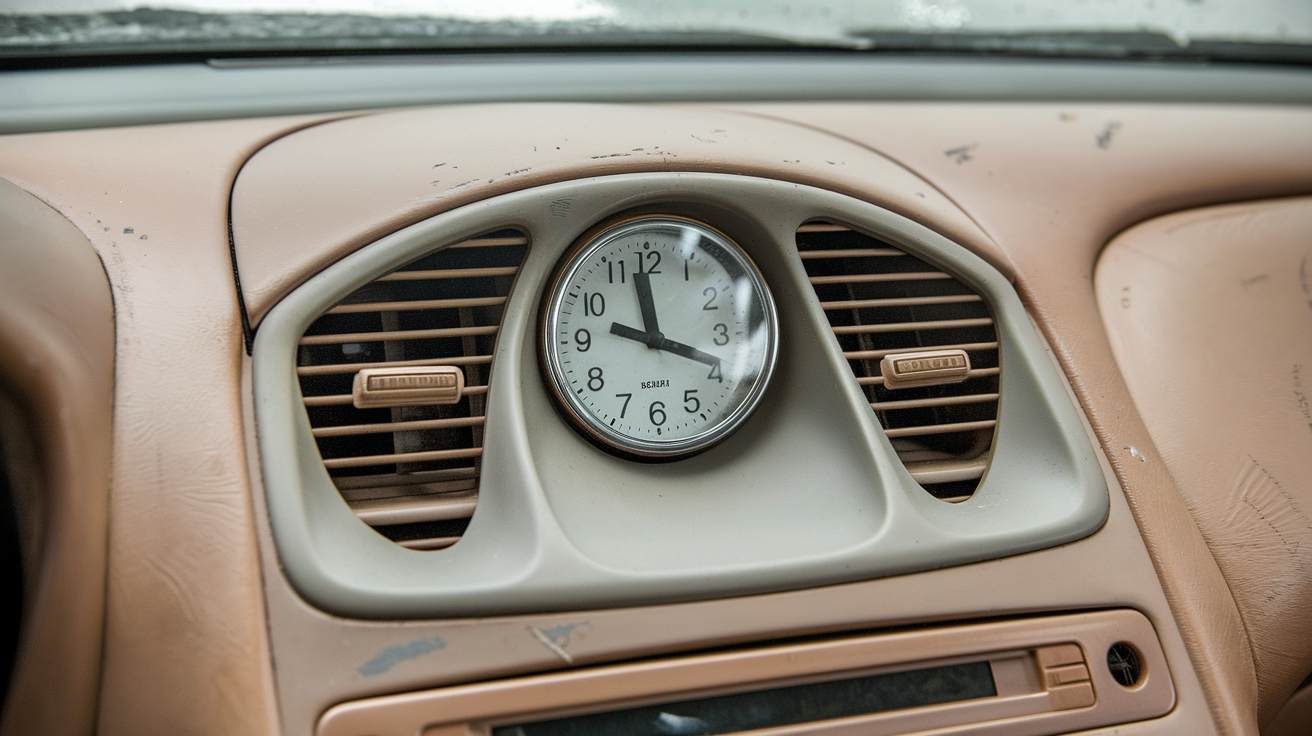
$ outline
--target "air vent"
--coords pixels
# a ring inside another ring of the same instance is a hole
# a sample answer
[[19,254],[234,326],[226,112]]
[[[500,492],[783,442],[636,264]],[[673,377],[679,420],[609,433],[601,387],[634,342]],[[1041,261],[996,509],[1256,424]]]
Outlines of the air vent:
[[[477,503],[488,379],[505,302],[527,249],[527,238],[511,229],[450,245],[360,288],[315,321],[299,342],[297,373],[318,449],[339,492],[361,519],[398,544],[414,549],[441,549],[459,541]],[[352,393],[357,373],[364,369],[439,366],[457,366],[463,373],[463,386],[456,403],[357,408]]]
[[[931,494],[946,501],[962,501],[973,493],[987,466],[996,421],[999,384],[998,337],[990,310],[981,297],[952,276],[884,242],[839,225],[815,222],[803,225],[796,234],[801,260],[843,351],[874,412],[908,471]],[[915,354],[960,350],[969,360],[969,372],[963,369],[947,383],[889,388],[880,367],[887,357],[912,361]]]

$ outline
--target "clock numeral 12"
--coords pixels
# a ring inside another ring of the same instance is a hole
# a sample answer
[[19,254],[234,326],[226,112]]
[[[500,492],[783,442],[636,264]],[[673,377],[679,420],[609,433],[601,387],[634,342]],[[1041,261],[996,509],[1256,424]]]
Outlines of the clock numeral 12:
[[[649,274],[659,274],[663,273],[657,269],[662,259],[662,254],[657,251],[645,251],[646,260],[650,262],[645,272]],[[644,252],[639,252],[635,254],[637,259],[637,273],[644,273]]]

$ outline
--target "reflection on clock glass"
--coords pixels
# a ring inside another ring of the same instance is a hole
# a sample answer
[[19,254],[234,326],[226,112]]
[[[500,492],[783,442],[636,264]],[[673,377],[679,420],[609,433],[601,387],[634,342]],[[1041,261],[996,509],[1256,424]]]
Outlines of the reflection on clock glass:
[[776,352],[776,321],[770,295],[754,265],[736,244],[711,229],[689,220],[650,216],[620,224],[589,240],[568,262],[551,292],[542,338],[551,379],[568,413],[587,433],[620,450],[649,456],[672,455],[700,450],[726,436],[752,411],[770,377]]

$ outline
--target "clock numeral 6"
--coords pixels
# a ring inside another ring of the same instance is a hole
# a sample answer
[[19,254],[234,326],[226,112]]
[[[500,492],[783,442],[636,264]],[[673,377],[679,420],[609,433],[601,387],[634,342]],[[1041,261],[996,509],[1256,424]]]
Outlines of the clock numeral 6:
[[656,401],[650,405],[649,412],[649,418],[653,425],[660,426],[666,422],[667,416],[664,410],[664,402]]
[[[696,413],[700,407],[700,400],[692,395],[698,392],[696,390],[685,390],[684,395],[684,408],[687,413]],[[691,408],[689,405],[691,403]]]
[[604,381],[602,377],[603,373],[602,369],[598,367],[594,367],[588,370],[589,379],[586,385],[590,391],[600,391],[604,386]]

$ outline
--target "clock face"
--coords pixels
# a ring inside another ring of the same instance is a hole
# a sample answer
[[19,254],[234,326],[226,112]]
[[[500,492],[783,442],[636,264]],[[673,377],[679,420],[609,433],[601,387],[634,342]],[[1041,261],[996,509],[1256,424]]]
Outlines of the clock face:
[[624,221],[588,239],[577,248],[558,272],[545,302],[540,346],[548,383],[566,414],[586,435],[621,453],[650,457],[675,457],[705,449],[733,432],[755,409],[773,373],[777,350],[777,322],[772,297],[754,264],[736,244],[709,227],[683,218],[653,216]]

